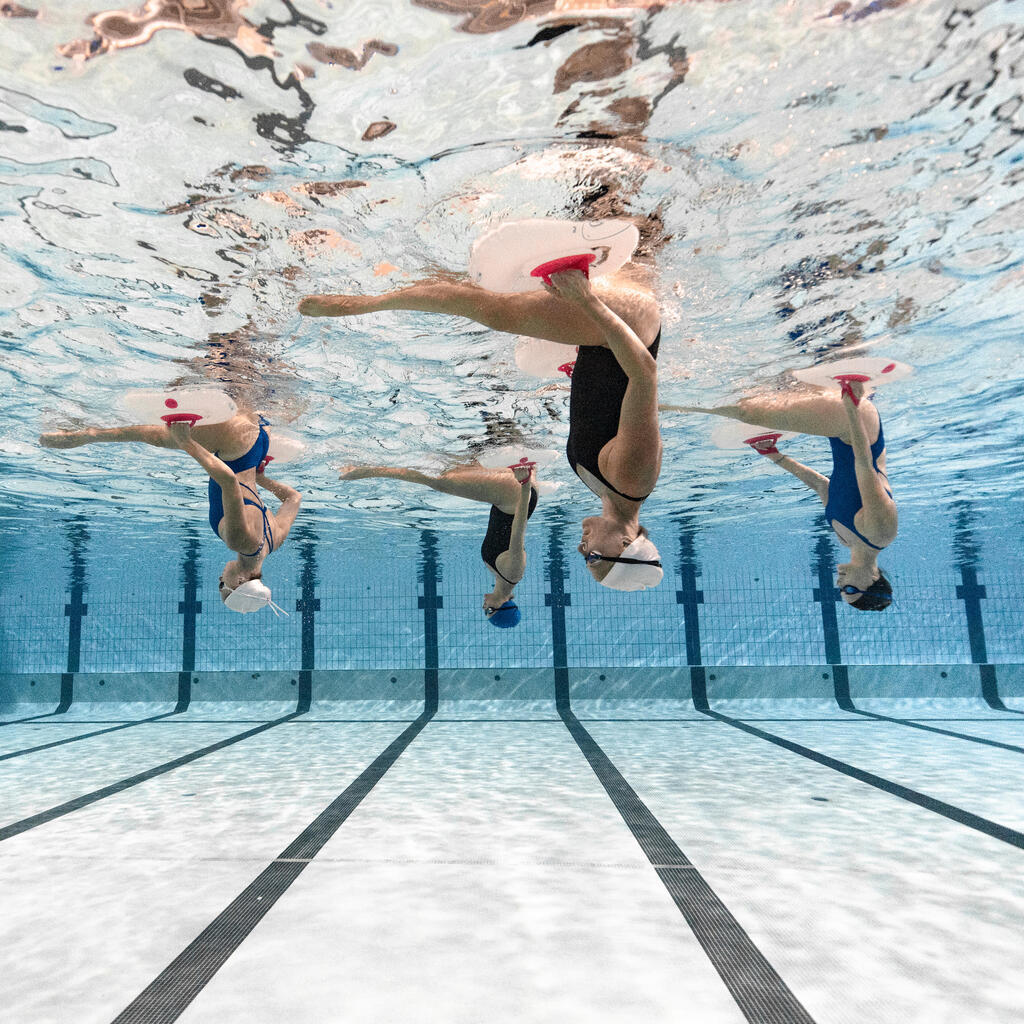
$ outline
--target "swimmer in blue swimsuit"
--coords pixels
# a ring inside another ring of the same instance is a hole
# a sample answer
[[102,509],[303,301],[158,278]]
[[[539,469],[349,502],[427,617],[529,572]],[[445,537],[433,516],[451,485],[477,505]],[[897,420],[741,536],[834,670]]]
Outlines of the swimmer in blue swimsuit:
[[341,479],[351,481],[370,478],[390,478],[423,485],[440,492],[490,504],[491,508],[487,532],[481,547],[481,557],[494,578],[494,587],[483,598],[484,615],[492,625],[504,628],[517,625],[522,615],[514,601],[514,589],[526,572],[525,534],[528,521],[535,509],[538,497],[533,467],[513,467],[511,471],[491,469],[473,464],[456,467],[438,476],[431,476],[416,470],[400,467],[346,466],[340,470]]
[[298,304],[300,313],[309,316],[348,316],[383,310],[413,310],[463,316],[496,330],[529,336],[581,348],[572,381],[568,458],[576,476],[601,500],[601,514],[583,519],[580,551],[594,580],[618,590],[636,590],[654,586],[663,578],[659,553],[639,521],[640,507],[653,490],[660,473],[662,446],[658,424],[656,356],[661,314],[649,288],[639,282],[640,268],[628,266],[604,277],[593,287],[578,269],[552,273],[545,290],[511,294],[491,292],[471,284],[444,280],[425,282],[379,296],[311,295]]
[[778,431],[791,431],[828,437],[833,455],[833,470],[829,479],[777,450],[773,439],[760,440],[752,447],[815,491],[825,506],[825,517],[839,541],[850,550],[850,560],[837,567],[837,584],[844,602],[859,610],[881,611],[892,602],[892,587],[877,563],[878,554],[897,537],[897,510],[885,469],[885,442],[880,417],[872,401],[864,401],[864,384],[857,382],[843,383],[840,399],[825,394],[807,397],[757,396],[741,400],[738,404],[708,409],[692,407],[666,406],[662,408],[710,413]]
[[[208,473],[209,521],[214,532],[236,555],[222,570],[219,583],[220,597],[232,608],[229,596],[247,582],[262,579],[262,566],[266,556],[281,546],[290,530],[302,501],[300,493],[264,474],[270,440],[265,419],[241,412],[228,421],[192,427],[185,423],[65,431],[41,435],[40,444],[54,448],[72,448],[99,442],[138,442],[161,448],[178,449],[190,455]],[[271,492],[282,502],[276,512],[270,512],[257,491],[257,485]],[[252,610],[240,607],[233,610]]]

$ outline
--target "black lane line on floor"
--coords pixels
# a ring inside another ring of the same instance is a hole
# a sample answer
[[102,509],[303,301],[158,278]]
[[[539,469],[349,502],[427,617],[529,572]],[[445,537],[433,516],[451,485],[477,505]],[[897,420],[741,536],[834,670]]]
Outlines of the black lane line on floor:
[[566,708],[561,717],[567,728],[688,924],[739,1007],[751,1024],[813,1024],[812,1018],[717,895],[572,712]]
[[169,1024],[178,1018],[264,917],[428,723],[433,715],[425,710],[270,864],[266,867],[246,889],[199,934],[114,1020],[113,1024]]
[[882,777],[855,767],[830,756],[755,727],[743,721],[710,710],[703,713],[731,726],[882,791],[940,815],[957,823],[1024,850],[1024,833],[1015,830]]
[[[140,725],[156,722],[178,714],[176,710],[155,716],[116,725],[111,727],[77,735],[12,752],[0,754],[0,762],[16,757],[30,754],[94,737],[118,731]],[[74,724],[65,721],[59,724],[65,725]]]
[[[0,727],[39,721],[41,719],[51,718],[59,712],[56,710],[49,712],[14,720],[4,721],[0,722]],[[43,723],[39,724],[67,724],[63,722]]]
[[285,723],[296,717],[298,712],[293,712],[288,715],[264,724],[177,758],[118,782],[83,795],[44,811],[30,816],[0,828],[0,842],[90,805],[108,797],[122,792],[213,753]]
[[974,736],[923,724],[919,721],[892,717],[860,709],[855,707],[850,708],[851,713],[873,720],[899,725],[1001,749],[1024,754],[1024,747],[1019,746],[981,737]]
[[[742,1012],[751,1024],[814,1024],[812,1018],[701,875],[571,710],[566,659],[564,607],[569,603],[563,591],[564,570],[561,555],[561,523],[551,529],[547,572],[549,577],[556,686],[556,707],[561,719],[597,777]],[[700,660],[699,635],[690,633],[697,628],[696,616],[687,615],[687,651]]]

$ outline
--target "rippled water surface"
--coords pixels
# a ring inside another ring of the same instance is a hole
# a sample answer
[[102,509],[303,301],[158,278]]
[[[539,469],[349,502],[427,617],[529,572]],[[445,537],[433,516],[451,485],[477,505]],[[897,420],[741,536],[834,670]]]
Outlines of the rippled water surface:
[[[210,381],[306,437],[310,456],[287,474],[322,517],[346,507],[377,509],[366,525],[411,521],[430,506],[448,508],[452,524],[473,510],[381,481],[340,484],[330,468],[350,461],[441,466],[517,436],[560,449],[567,431],[567,387],[522,376],[513,361],[514,339],[455,319],[388,312],[354,320],[304,320],[294,312],[299,297],[314,291],[381,291],[440,272],[463,273],[472,240],[497,220],[531,217],[637,217],[663,309],[662,400],[703,403],[738,395],[755,384],[785,387],[784,370],[868,350],[914,364],[917,376],[879,393],[894,483],[904,516],[942,497],[996,506],[1020,488],[1022,459],[1020,337],[1022,303],[1024,6],[1001,2],[749,2],[611,6],[571,0],[396,0],[389,2],[162,0],[97,14],[94,0],[0,5],[0,222],[4,501],[64,505],[65,498],[195,514],[205,495],[185,455],[112,447],[43,452],[34,442],[41,428],[119,422],[118,398],[127,388]],[[712,450],[708,421],[669,414],[663,423],[668,453],[656,502],[741,519],[802,499],[791,487],[766,496],[775,478],[751,456]],[[567,506],[592,505],[563,462],[552,474]],[[821,469],[828,460],[820,441],[800,440],[793,449]]]

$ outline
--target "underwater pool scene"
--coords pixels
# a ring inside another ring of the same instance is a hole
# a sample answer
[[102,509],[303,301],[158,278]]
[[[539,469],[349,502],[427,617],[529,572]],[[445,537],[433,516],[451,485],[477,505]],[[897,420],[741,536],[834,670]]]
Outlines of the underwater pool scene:
[[1024,1018],[1024,360],[1024,2],[1016,0],[155,0],[101,11],[92,0],[0,2],[0,964],[2,1019],[13,1024],[513,1024],[1014,1024]]

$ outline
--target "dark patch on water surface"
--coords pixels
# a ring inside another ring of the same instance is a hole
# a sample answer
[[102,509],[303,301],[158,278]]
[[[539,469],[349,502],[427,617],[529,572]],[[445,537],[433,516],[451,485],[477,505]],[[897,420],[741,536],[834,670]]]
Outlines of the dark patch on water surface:
[[184,71],[183,76],[188,84],[192,87],[219,97],[225,100],[241,98],[242,93],[228,85],[207,75],[195,68],[189,68]]

